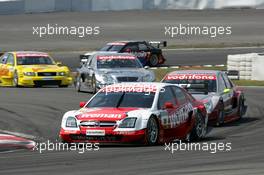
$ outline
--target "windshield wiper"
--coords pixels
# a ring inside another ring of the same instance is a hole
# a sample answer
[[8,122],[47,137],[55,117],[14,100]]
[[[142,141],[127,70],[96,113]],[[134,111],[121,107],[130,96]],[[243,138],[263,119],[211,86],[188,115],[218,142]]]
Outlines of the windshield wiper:
[[125,93],[124,91],[120,98],[116,106],[116,108],[118,108],[123,100]]

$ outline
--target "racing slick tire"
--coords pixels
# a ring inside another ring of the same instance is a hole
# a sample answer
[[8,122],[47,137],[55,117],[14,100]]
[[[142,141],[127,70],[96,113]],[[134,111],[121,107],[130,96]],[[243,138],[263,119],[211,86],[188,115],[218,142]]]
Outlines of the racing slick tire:
[[225,113],[224,112],[224,105],[222,101],[220,104],[220,105],[218,113],[217,121],[216,122],[216,126],[222,126],[220,125],[224,124]]
[[205,119],[201,113],[199,112],[198,112],[195,118],[195,123],[194,127],[191,132],[189,136],[187,137],[190,137],[186,140],[189,141],[197,141],[203,138],[205,135],[207,127],[206,126]]
[[93,75],[92,78],[91,89],[91,93],[95,94],[97,92],[97,88],[95,75]]
[[239,114],[239,119],[241,119],[245,113],[245,107],[246,109],[245,105],[244,101],[245,103],[245,101],[243,97],[241,99],[240,97],[239,104],[239,111],[238,116]]
[[75,86],[76,91],[77,89],[77,92],[81,92],[81,77],[78,75],[76,79]]
[[18,83],[19,81],[18,75],[17,71],[14,72],[13,81],[13,85],[16,87],[20,87]]
[[150,145],[156,145],[158,143],[159,133],[159,126],[157,121],[154,116],[151,116],[148,121],[147,125],[146,134],[146,145],[152,146]]
[[151,55],[149,62],[149,65],[152,67],[154,67],[158,65],[159,63],[159,59],[157,55]]

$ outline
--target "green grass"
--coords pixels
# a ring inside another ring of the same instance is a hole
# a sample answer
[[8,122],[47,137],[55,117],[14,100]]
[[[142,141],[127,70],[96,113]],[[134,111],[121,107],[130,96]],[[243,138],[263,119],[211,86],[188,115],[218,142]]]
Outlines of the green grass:
[[[190,69],[205,70],[226,70],[226,67],[194,67],[190,68],[168,68],[164,69],[158,68],[160,69],[155,69],[153,70],[156,76],[156,80],[157,82],[161,81],[161,80],[167,73],[178,70],[187,69],[192,70]],[[232,80],[236,85],[241,86],[264,86],[264,81],[248,80]]]

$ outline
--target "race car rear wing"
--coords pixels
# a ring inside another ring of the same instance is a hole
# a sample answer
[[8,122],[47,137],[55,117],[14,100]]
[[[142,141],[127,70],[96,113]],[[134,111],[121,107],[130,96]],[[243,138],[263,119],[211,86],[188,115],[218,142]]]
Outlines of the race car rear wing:
[[160,49],[161,43],[163,47],[167,47],[167,41],[149,41],[148,43],[153,46],[157,47],[158,49],[159,47]]

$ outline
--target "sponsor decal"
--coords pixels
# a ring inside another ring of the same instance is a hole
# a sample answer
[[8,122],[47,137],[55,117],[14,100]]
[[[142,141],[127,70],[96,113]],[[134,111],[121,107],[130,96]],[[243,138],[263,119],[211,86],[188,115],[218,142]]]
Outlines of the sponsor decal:
[[122,118],[122,114],[82,114],[78,116],[79,119],[86,118],[105,118],[116,119],[120,119]]
[[105,130],[86,130],[86,135],[89,136],[105,136]]
[[162,121],[163,125],[170,125],[171,128],[173,128],[180,124],[184,123],[189,118],[188,113],[193,110],[193,106],[189,103],[185,105],[179,109],[175,110],[177,111],[169,112],[167,117],[165,114],[162,118]]
[[169,80],[183,80],[187,79],[194,80],[216,80],[216,75],[210,74],[178,74],[174,75],[167,75],[166,79]]
[[97,60],[109,60],[116,59],[127,60],[125,59],[129,60],[133,60],[137,58],[135,56],[131,56],[127,55],[128,56],[123,56],[119,55],[117,56],[111,55],[113,56],[97,56]]
[[17,53],[16,56],[19,57],[47,57],[50,55],[43,53]]
[[129,52],[139,58],[144,58],[148,56],[149,52]]
[[108,92],[106,93],[113,92],[137,92],[141,93],[142,92],[149,93],[154,92],[154,94],[157,90],[159,88],[155,85],[145,85],[137,84],[129,85],[125,85],[119,84],[121,85],[116,85],[108,86],[103,89],[102,88],[102,92]]
[[107,43],[107,45],[121,45],[122,46],[126,44],[125,42],[113,42],[111,43]]

